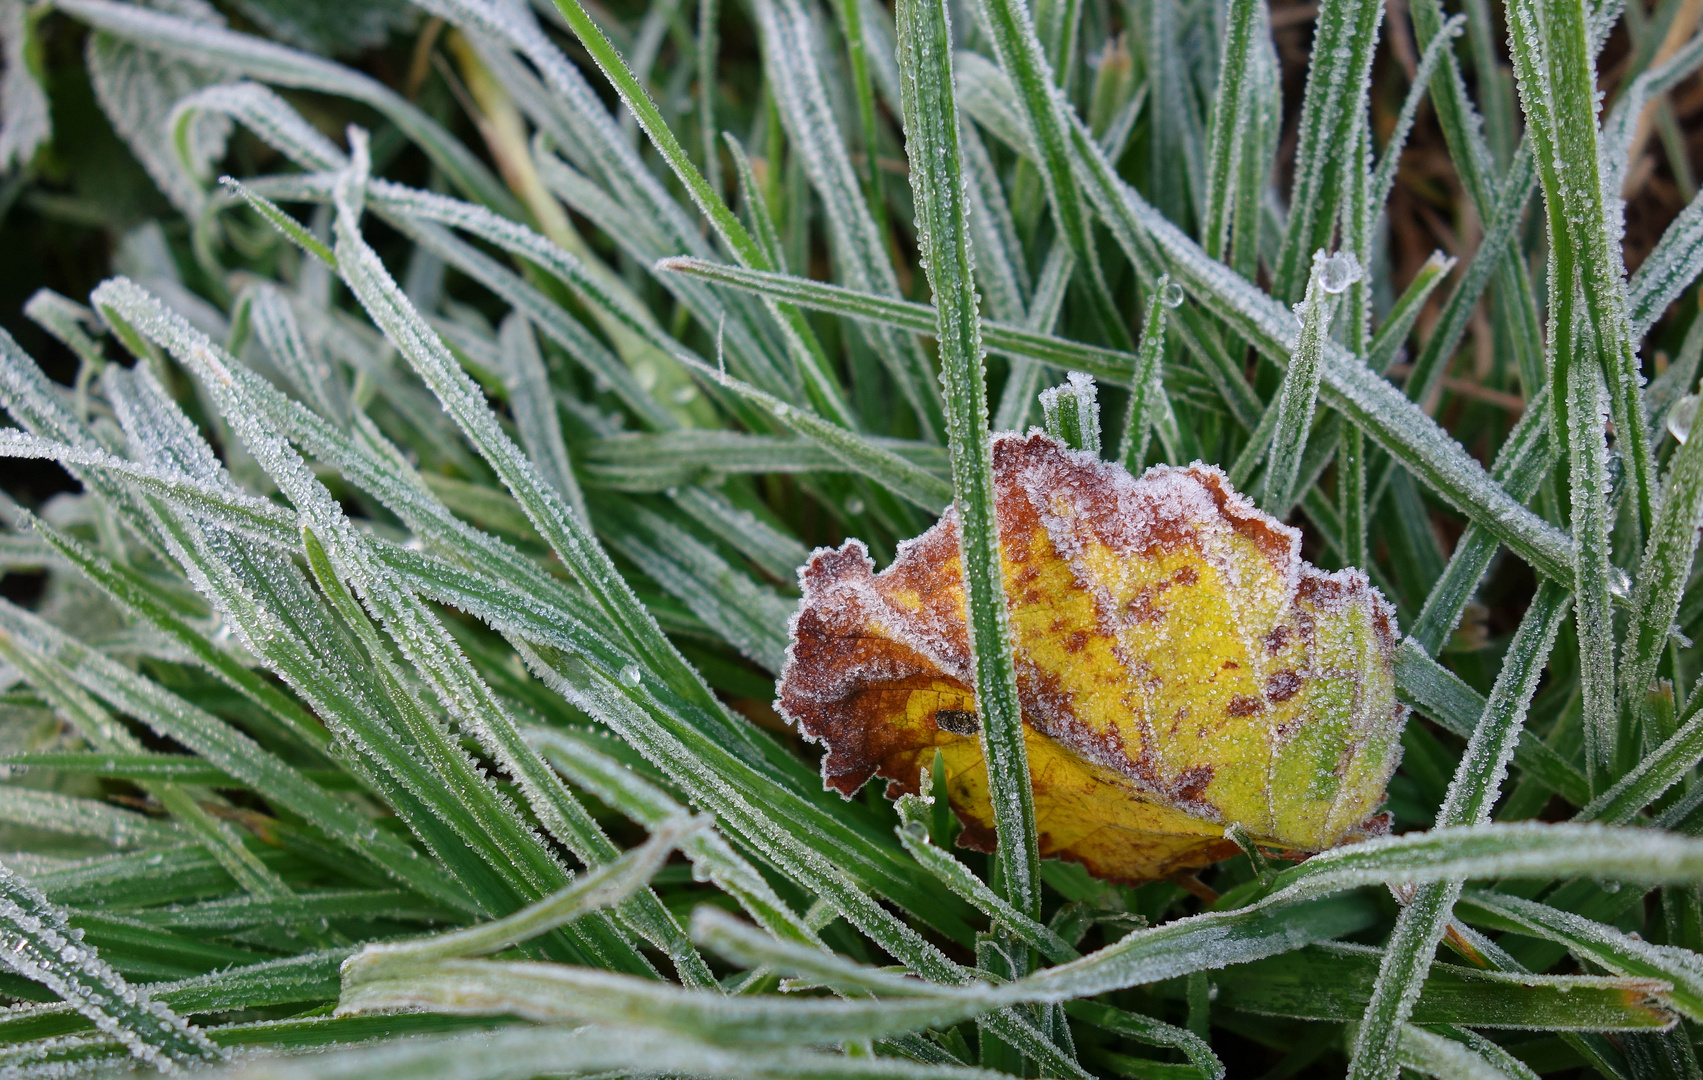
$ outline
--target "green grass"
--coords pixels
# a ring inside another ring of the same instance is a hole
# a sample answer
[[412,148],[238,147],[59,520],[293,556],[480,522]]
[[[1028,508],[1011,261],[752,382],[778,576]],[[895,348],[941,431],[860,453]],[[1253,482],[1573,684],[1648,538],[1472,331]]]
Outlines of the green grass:
[[[0,572],[35,599],[0,604],[0,995],[0,1067],[22,1077],[205,1064],[261,1077],[491,1078],[573,1074],[756,1077],[1132,1076],[1695,1077],[1703,998],[1703,696],[1701,692],[1703,441],[1687,442],[1703,325],[1685,295],[1703,270],[1703,201],[1690,204],[1628,276],[1620,191],[1648,146],[1685,147],[1669,98],[1703,61],[1703,37],[1660,44],[1695,0],[1621,9],[1569,0],[1323,2],[1299,95],[1287,102],[1270,9],[1258,0],[1003,0],[580,6],[537,12],[484,0],[278,5],[153,9],[99,0],[2,1],[4,202],[116,237],[115,275],[84,296],[40,291],[23,307],[51,370],[0,336],[0,453],[12,461]],[[1039,852],[993,524],[990,430],[1035,424],[1132,469],[1204,458],[1305,533],[1309,559],[1364,567],[1400,612],[1397,686],[1414,711],[1388,802],[1399,835],[1276,867],[1254,848],[1199,875],[1204,887],[1109,885]],[[956,499],[1000,853],[955,851],[944,802],[825,792],[812,755],[770,708],[810,547],[858,536],[882,563]],[[1410,135],[1450,170],[1478,243],[1426,259],[1391,227],[1425,185],[1397,168]],[[75,484],[50,502],[28,497],[23,460],[58,462]],[[1617,62],[1595,103],[1604,42]]]

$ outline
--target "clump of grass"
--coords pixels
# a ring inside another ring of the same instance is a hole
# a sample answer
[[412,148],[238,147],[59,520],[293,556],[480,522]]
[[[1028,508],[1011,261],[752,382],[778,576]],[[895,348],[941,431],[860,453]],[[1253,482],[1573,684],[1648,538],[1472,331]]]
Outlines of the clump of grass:
[[[83,32],[94,96],[175,214],[127,229],[114,276],[83,298],[38,292],[25,313],[77,360],[67,386],[0,334],[0,452],[60,463],[80,487],[30,510],[8,502],[0,570],[46,575],[33,609],[0,600],[0,732],[12,781],[0,787],[0,991],[23,1004],[0,1019],[0,1065],[19,1076],[232,1062],[244,1075],[493,1078],[545,1074],[821,1077],[1353,1075],[1697,1075],[1692,1025],[1703,1020],[1703,796],[1697,550],[1703,447],[1691,434],[1703,321],[1677,299],[1703,270],[1703,203],[1691,202],[1628,277],[1621,193],[1657,133],[1679,189],[1692,183],[1669,96],[1703,61],[1691,0],[1632,7],[1603,111],[1596,62],[1622,11],[1573,1],[1321,3],[1301,95],[1286,117],[1271,12],[1261,0],[870,2],[596,6],[429,0],[392,85],[319,54],[339,13],[253,1],[237,9],[276,40],[232,28],[211,6],[3,0],[0,157],[24,169],[51,131],[42,44]],[[1389,804],[1400,834],[1276,869],[1254,845],[1189,884],[1114,885],[1040,858],[992,532],[989,429],[1023,428],[1043,418],[1061,437],[1130,467],[1205,459],[1304,530],[1315,562],[1363,567],[1401,612],[1398,688],[1415,710]],[[809,546],[856,535],[883,561],[957,499],[999,855],[952,852],[944,803],[839,800],[769,704]],[[1397,259],[1398,163],[1417,117],[1447,158],[1481,238],[1457,258]],[[354,3],[344,15],[363,44],[408,21],[397,3]],[[1381,37],[1412,44],[1409,84],[1372,80]]]

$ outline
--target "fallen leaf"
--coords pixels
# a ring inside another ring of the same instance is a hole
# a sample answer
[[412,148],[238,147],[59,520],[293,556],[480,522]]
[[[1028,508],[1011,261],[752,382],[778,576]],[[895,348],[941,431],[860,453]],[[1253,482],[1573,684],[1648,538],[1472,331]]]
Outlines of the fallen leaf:
[[[1405,710],[1395,699],[1392,657],[1397,637],[1393,610],[1358,569],[1327,574],[1299,558],[1300,534],[1257,509],[1214,466],[1156,467],[1137,480],[1120,467],[1065,448],[1040,432],[994,437],[996,515],[1042,854],[1078,860],[1100,877],[1134,882],[1185,873],[1236,853],[1224,830],[1237,822],[1261,845],[1298,856],[1388,829],[1388,816],[1374,816],[1399,757]],[[893,565],[877,575],[861,541],[817,550],[800,573],[804,596],[794,618],[777,707],[807,737],[824,745],[823,782],[848,797],[875,775],[888,778],[888,797],[919,791],[919,774],[942,752],[952,807],[966,827],[959,843],[989,851],[995,840],[968,647],[957,519],[951,508],[932,529],[901,546]]]

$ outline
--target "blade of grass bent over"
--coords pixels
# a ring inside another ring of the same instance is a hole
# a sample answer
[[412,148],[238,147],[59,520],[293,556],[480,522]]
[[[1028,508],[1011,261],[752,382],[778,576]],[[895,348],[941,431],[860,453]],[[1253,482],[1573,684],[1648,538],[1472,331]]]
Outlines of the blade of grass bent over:
[[295,50],[265,39],[141,6],[98,0],[55,0],[55,7],[121,39],[211,70],[235,71],[274,84],[350,98],[375,108],[415,142],[457,187],[477,201],[515,218],[523,216],[517,201],[476,156],[423,111],[375,79],[321,57]]
[[[651,829],[670,819],[687,816],[685,809],[668,794],[593,745],[596,739],[584,734],[534,727],[525,735],[560,772],[636,822]],[[683,838],[679,848],[696,870],[734,898],[772,937],[823,947],[815,931],[784,902],[752,864],[734,850],[714,827],[699,830]]]
[[504,918],[420,939],[370,944],[344,963],[341,970],[345,991],[371,979],[389,977],[442,960],[494,953],[575,920],[588,913],[617,906],[646,885],[684,838],[704,827],[709,819],[684,817],[657,824],[646,843],[582,875],[562,889]]

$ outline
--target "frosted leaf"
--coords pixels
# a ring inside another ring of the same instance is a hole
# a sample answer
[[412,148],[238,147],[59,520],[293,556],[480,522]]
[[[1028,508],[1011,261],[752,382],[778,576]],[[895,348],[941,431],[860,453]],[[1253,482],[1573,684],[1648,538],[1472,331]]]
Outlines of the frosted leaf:
[[1700,399],[1699,395],[1691,394],[1680,398],[1668,412],[1665,418],[1665,425],[1669,431],[1680,444],[1686,443],[1695,420]]
[[[180,211],[193,218],[207,199],[193,175],[185,171],[175,150],[176,142],[169,122],[173,107],[179,99],[217,80],[217,75],[207,68],[195,66],[107,33],[95,33],[88,36],[87,63],[97,100],[117,131],[158,186]],[[221,157],[232,126],[225,116],[209,115],[196,118],[186,132],[186,152],[198,168]],[[192,17],[180,21],[188,32],[205,27],[219,27],[223,20],[210,5],[173,5]]]
[[0,172],[28,164],[39,146],[52,136],[47,95],[30,71],[27,54],[29,39],[27,28],[29,23],[24,0],[4,0],[0,5],[0,44],[3,48],[5,69],[0,84]]
[[[1213,466],[1155,467],[1140,478],[1036,433],[996,436],[993,447],[1000,547],[1006,554],[1006,596],[1037,809],[1047,819],[1041,849],[1081,861],[1101,875],[1137,881],[1211,863],[1240,849],[1223,838],[1223,822],[1238,822],[1268,846],[1316,852],[1384,826],[1373,814],[1395,762],[1405,710],[1394,699],[1394,613],[1358,570],[1324,574],[1299,558],[1299,533],[1255,509]],[[957,516],[949,512],[933,529],[901,546],[891,566],[877,576],[862,544],[818,550],[801,574],[803,592],[776,707],[809,738],[825,743],[824,783],[848,796],[876,773],[893,781],[890,796],[909,789],[939,750],[944,755],[949,795],[967,830],[960,842],[987,850],[995,838],[985,785],[981,725],[964,613]]]

